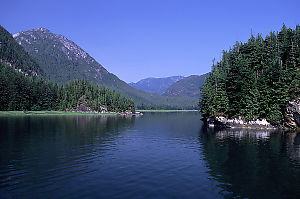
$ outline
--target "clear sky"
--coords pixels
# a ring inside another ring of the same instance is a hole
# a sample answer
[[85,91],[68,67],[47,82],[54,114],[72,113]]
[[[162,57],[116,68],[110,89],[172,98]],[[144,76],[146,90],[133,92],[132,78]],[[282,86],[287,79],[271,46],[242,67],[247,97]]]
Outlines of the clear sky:
[[220,59],[222,50],[227,50],[237,41],[245,42],[249,37],[252,29],[253,34],[263,33],[263,37],[271,31],[279,31],[284,22],[288,27],[295,28],[295,24],[300,24],[300,0],[284,0],[280,1],[274,0],[267,1],[261,0],[244,1],[184,0],[84,0],[80,1],[48,0],[40,0],[36,1],[28,0],[1,1],[0,17],[2,26],[12,33],[39,27],[44,27],[57,34],[61,34],[78,44],[109,71],[115,74],[121,79],[127,82],[134,82],[146,77],[163,77],[175,75],[187,76],[193,74],[202,74],[210,71],[213,58]]

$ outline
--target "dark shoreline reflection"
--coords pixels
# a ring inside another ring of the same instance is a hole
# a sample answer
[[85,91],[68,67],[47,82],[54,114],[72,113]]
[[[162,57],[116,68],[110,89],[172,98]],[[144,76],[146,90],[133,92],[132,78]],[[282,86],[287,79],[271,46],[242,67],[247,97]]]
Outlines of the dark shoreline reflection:
[[[108,144],[111,151],[116,144],[115,141],[122,131],[134,126],[135,121],[135,117],[115,116],[86,116],[82,115],[78,116],[59,116],[22,116],[0,117],[0,189],[8,191],[16,190],[12,198],[23,198],[22,192],[27,193],[28,188],[35,189],[41,189],[45,191],[52,188],[55,189],[53,182],[74,177],[74,176],[96,171],[98,168],[92,168],[80,166],[86,163],[96,161],[95,157],[101,158],[107,149]],[[5,192],[0,192],[0,198],[5,197]],[[32,198],[39,198],[39,195],[33,195]]]
[[220,131],[203,130],[199,112],[180,112],[178,113],[146,113],[140,117],[106,116],[42,116],[0,117],[0,198],[73,198],[98,198],[123,199],[148,198],[163,199],[167,198],[178,199],[186,198],[190,199],[241,198],[300,198],[300,160],[299,156],[300,134],[268,131],[255,131],[243,129],[227,129]]
[[221,184],[217,185],[222,189],[221,193],[224,198],[300,198],[300,172],[299,133],[285,133],[277,131],[267,130],[231,129],[215,130],[210,128],[204,130],[199,139],[203,147],[202,153],[209,169],[210,176]]

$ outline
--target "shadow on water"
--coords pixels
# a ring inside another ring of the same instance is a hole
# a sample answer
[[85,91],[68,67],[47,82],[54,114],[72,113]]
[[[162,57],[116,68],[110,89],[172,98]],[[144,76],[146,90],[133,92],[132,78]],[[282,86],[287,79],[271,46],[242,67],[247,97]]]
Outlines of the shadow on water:
[[[51,188],[51,182],[69,178],[93,171],[98,168],[92,168],[80,166],[84,163],[96,161],[107,149],[108,144],[111,151],[118,136],[121,136],[121,132],[135,125],[135,117],[115,116],[66,116],[60,115],[58,116],[22,116],[0,117],[0,188],[5,191],[16,190],[13,196],[18,198],[22,192],[26,192],[29,187],[45,187],[46,190]],[[5,198],[3,194],[0,189],[0,195]],[[57,176],[50,176],[54,174],[55,172]]]
[[228,129],[216,131],[211,129],[202,129],[202,124],[199,113],[189,112],[181,113],[146,113],[141,117],[105,116],[28,116],[0,117],[0,198],[131,198],[170,198],[174,199],[189,198],[300,198],[300,134],[269,131]]
[[208,172],[212,178],[220,183],[218,186],[223,190],[219,193],[225,198],[300,198],[300,133],[285,133],[277,131],[265,130],[228,129],[215,130],[210,128],[203,131],[199,139],[203,146],[202,152],[205,158],[209,172]]

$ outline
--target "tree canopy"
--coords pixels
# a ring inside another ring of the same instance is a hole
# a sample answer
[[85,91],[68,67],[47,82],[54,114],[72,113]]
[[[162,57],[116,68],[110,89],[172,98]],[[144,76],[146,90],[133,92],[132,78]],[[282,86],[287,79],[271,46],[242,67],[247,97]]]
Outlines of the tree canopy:
[[247,121],[260,118],[265,118],[273,124],[279,124],[285,115],[286,103],[300,96],[300,27],[298,24],[295,29],[287,28],[284,24],[280,32],[272,32],[264,38],[260,34],[255,37],[252,34],[250,38],[246,43],[237,42],[229,51],[224,51],[221,60],[212,66],[212,71],[208,76],[202,89],[201,88],[202,97],[199,104],[201,113],[205,117],[225,116],[230,118],[241,117]]

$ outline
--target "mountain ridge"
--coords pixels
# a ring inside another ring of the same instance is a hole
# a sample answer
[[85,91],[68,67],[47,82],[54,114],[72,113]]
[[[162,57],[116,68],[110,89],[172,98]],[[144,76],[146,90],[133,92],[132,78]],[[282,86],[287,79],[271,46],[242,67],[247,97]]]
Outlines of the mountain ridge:
[[196,101],[194,98],[184,97],[162,96],[155,94],[146,92],[133,88],[113,74],[109,72],[91,56],[72,41],[61,35],[52,33],[52,32],[45,28],[37,28],[26,31],[22,31],[14,34],[14,38],[27,52],[30,55],[36,60],[50,80],[61,83],[65,83],[68,81],[75,79],[85,79],[93,82],[100,86],[107,87],[107,88],[121,92],[124,96],[133,98],[138,106],[149,107],[195,107]]
[[0,26],[0,62],[2,62],[10,66],[19,72],[24,73],[22,74],[33,76],[39,76],[37,75],[43,76],[44,74],[37,62],[26,52],[24,48],[17,43],[12,36],[4,27]]
[[200,96],[200,89],[203,85],[208,74],[207,72],[206,74],[198,75],[191,75],[180,80],[171,85],[163,94],[165,96],[184,96],[195,97],[199,98]]
[[161,77],[159,78],[151,77],[139,80],[138,82],[134,83],[133,82],[129,83],[129,85],[137,89],[139,89],[147,92],[154,93],[161,95],[174,83],[185,77],[182,76],[172,76],[168,77]]

